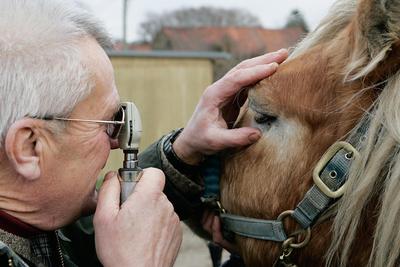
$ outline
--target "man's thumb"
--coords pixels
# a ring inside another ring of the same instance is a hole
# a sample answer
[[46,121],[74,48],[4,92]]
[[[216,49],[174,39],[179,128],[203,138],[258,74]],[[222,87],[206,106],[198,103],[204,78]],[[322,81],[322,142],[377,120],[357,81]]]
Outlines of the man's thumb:
[[105,177],[102,185],[99,192],[96,213],[101,214],[108,214],[108,216],[118,213],[119,209],[120,201],[120,186],[118,178],[116,172],[108,172]]
[[218,138],[225,147],[223,147],[220,149],[235,147],[239,147],[249,145],[259,140],[261,136],[261,134],[260,130],[255,128],[249,127],[241,127],[243,128],[227,129],[222,129],[218,132],[216,136],[220,136]]

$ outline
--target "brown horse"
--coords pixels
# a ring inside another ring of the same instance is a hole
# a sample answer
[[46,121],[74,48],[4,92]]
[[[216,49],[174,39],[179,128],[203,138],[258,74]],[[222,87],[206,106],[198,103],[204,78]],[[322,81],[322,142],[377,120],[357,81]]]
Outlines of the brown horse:
[[[313,184],[312,173],[315,165],[332,144],[347,137],[362,118],[366,118],[370,121],[365,143],[360,150],[360,156],[353,161],[349,174],[344,195],[317,222],[311,229],[311,240],[307,246],[293,251],[292,260],[300,266],[390,266],[399,266],[400,244],[400,39],[400,0],[340,0],[332,8],[328,16],[315,31],[308,35],[273,76],[260,82],[250,90],[248,100],[237,123],[241,125],[251,125],[260,129],[263,134],[262,139],[255,144],[239,151],[235,151],[226,156],[221,181],[221,201],[225,209],[230,213],[253,218],[276,219],[283,211],[293,210]],[[281,243],[236,236],[236,242],[247,266],[271,266],[281,252]],[[299,227],[294,220],[287,218],[283,221],[288,234]]]

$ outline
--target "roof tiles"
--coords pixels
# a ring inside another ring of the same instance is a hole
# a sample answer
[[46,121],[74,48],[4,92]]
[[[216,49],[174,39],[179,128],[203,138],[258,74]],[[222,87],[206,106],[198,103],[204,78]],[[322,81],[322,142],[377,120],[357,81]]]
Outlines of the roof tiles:
[[[302,28],[298,27],[279,29],[267,29],[259,27],[209,27],[187,28],[180,28],[164,27],[156,37],[154,49],[165,49],[185,51],[225,51],[236,55],[247,56],[277,50],[281,48],[286,48],[294,46],[302,37],[305,33]],[[157,47],[157,39],[164,39],[164,44],[168,43],[168,47]]]

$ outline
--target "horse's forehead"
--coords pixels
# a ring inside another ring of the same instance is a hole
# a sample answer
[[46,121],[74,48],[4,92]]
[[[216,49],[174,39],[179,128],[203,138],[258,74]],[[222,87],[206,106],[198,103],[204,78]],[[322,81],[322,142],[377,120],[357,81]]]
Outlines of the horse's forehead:
[[313,84],[317,84],[325,82],[326,66],[329,65],[328,56],[324,52],[324,46],[320,46],[293,59],[290,59],[279,66],[277,73],[270,77],[262,81],[262,85],[269,87],[274,90],[289,90],[292,88],[296,88],[296,90],[309,90],[308,85]]
[[301,122],[314,125],[322,122],[325,118],[324,114],[329,110],[335,109],[335,100],[340,83],[340,71],[330,64],[331,59],[328,52],[323,51],[324,47],[321,46],[286,62],[279,67],[277,73],[259,83],[250,95],[258,104],[263,105],[273,113],[279,114],[289,118],[295,118]]

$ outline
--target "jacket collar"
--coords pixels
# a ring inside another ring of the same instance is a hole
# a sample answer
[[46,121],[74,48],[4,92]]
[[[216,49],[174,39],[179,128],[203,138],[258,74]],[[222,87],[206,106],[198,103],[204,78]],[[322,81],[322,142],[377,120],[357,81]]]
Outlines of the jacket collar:
[[5,231],[21,237],[27,238],[31,238],[36,235],[45,233],[45,232],[37,228],[27,224],[16,218],[1,210],[0,211],[0,228]]

